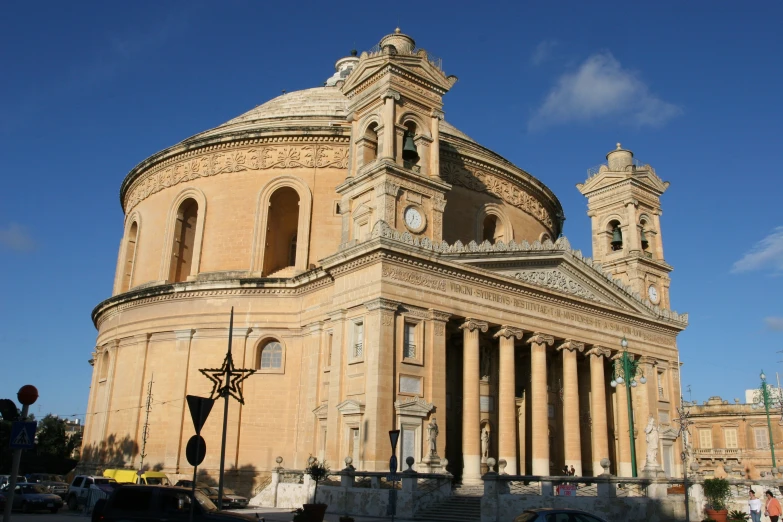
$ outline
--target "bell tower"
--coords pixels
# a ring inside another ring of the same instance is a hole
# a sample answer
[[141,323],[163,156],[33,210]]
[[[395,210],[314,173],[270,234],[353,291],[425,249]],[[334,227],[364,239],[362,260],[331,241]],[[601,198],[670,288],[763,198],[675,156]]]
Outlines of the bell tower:
[[439,243],[442,239],[442,218],[446,203],[445,195],[452,187],[439,178],[439,121],[443,118],[442,97],[456,82],[456,77],[443,74],[440,61],[422,49],[416,49],[414,40],[397,28],[394,33],[385,36],[373,50],[361,54],[352,72],[339,87],[349,100],[348,119],[351,123],[351,152],[347,179],[336,188],[341,197],[339,209],[343,219],[341,243],[346,246],[368,239],[375,224],[382,220],[396,230]]
[[618,142],[616,149],[607,154],[607,163],[588,171],[588,179],[582,184],[577,185],[578,190],[588,199],[588,214],[592,221],[592,238],[593,260],[602,264],[603,268],[632,287],[641,297],[662,308],[670,309],[669,285],[672,267],[665,262],[660,222],[661,209],[660,198],[670,184],[661,180],[650,165],[643,165],[634,159],[632,151],[623,149]]

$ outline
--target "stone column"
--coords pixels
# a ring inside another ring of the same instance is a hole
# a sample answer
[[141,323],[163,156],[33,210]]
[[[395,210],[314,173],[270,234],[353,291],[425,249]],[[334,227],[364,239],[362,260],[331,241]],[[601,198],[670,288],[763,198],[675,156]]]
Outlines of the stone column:
[[512,475],[517,475],[516,426],[517,422],[515,392],[515,375],[514,338],[521,339],[524,330],[504,325],[492,336],[499,339],[500,360],[499,377],[499,408],[498,451],[499,459],[507,460],[506,473]]
[[479,332],[487,332],[488,324],[483,321],[468,318],[460,327],[463,331],[463,415],[462,438],[463,466],[463,483],[470,484],[478,484],[481,480],[480,416],[480,394],[479,383],[480,377]]
[[[169,431],[166,437],[166,450],[164,464],[166,468],[179,470],[182,451],[182,439],[184,435],[182,428],[187,414],[186,400],[173,402],[169,404],[166,413],[169,418]],[[174,330],[176,343],[172,359],[172,366],[180,368],[175,377],[170,379],[168,384],[184,398],[188,391],[188,383],[191,347],[193,336],[196,331],[192,329]],[[180,429],[171,429],[175,427]]]
[[432,201],[432,242],[438,243],[442,241],[443,217],[443,212],[445,211],[446,201],[440,194],[436,194]]
[[554,340],[552,336],[539,333],[535,333],[527,342],[531,345],[531,422],[532,452],[532,475],[550,475],[549,425],[548,417],[547,376],[546,353],[546,347],[553,345]]
[[[430,370],[429,377],[429,396],[437,411],[437,421],[440,427],[438,436],[436,440],[436,447],[439,457],[446,458],[446,428],[447,424],[446,391],[446,377],[444,369],[446,365],[446,323],[451,316],[449,313],[429,308],[428,313],[429,320],[427,331],[427,345],[430,351],[429,360],[431,361],[429,365]],[[424,455],[428,456],[428,450],[424,449]]]
[[394,160],[395,156],[394,143],[396,138],[395,125],[395,101],[399,101],[400,97],[399,92],[389,89],[383,93],[381,97],[384,101],[383,116],[383,130],[382,153],[380,158]]
[[343,357],[351,340],[346,330],[346,310],[337,310],[330,313],[330,320],[329,325],[332,329],[333,335],[333,343],[327,407],[326,432],[326,443],[325,460],[332,462],[340,462],[341,458],[340,453],[340,436],[339,413],[336,408],[342,401],[342,381],[344,364]]
[[562,352],[563,364],[563,415],[565,464],[569,467],[573,466],[576,475],[583,476],[582,465],[579,408],[578,376],[577,369],[577,352],[584,351],[584,344],[568,339],[556,349]]
[[639,236],[639,231],[637,225],[636,205],[638,205],[638,201],[634,199],[630,199],[625,201],[628,223],[628,236],[625,240],[629,242],[625,251],[641,251],[641,246]]
[[606,383],[604,371],[604,358],[608,358],[611,354],[609,349],[594,345],[587,353],[590,363],[591,397],[592,441],[593,476],[600,476],[603,472],[603,468],[600,463],[603,458],[609,458],[608,426],[607,420],[605,387]]
[[440,176],[439,147],[439,122],[444,119],[444,113],[439,110],[435,109],[432,111],[431,128],[432,144],[430,152],[430,164],[429,175],[437,178]]
[[[631,458],[629,436],[630,431],[628,413],[628,404],[625,386],[629,384],[624,381],[623,384],[618,384],[615,389],[617,409],[617,436],[619,452],[618,459],[618,476],[625,477],[631,477],[632,473]],[[611,358],[618,367],[620,363],[617,361],[622,355],[617,354]]]
[[400,189],[399,185],[390,181],[384,181],[374,186],[374,192],[376,204],[375,205],[376,209],[373,223],[371,223],[370,229],[372,229],[377,221],[382,220],[392,227],[396,227],[396,200]]
[[395,402],[396,379],[395,368],[395,315],[401,303],[383,298],[377,298],[365,303],[368,313],[365,321],[366,345],[364,356],[367,379],[365,417],[368,422],[363,426],[364,468],[371,471],[381,471],[388,469],[389,449],[388,431],[395,428],[389,409]]

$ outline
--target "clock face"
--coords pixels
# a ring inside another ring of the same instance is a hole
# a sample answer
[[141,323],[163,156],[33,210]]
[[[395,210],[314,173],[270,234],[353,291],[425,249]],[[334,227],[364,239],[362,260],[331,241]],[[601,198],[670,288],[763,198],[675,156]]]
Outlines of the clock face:
[[422,215],[418,209],[414,207],[408,207],[404,213],[404,219],[406,226],[410,229],[414,231],[418,231],[423,228],[424,223],[424,219]]
[[657,303],[658,301],[658,293],[656,287],[652,285],[650,285],[648,289],[648,294],[649,298],[653,303]]

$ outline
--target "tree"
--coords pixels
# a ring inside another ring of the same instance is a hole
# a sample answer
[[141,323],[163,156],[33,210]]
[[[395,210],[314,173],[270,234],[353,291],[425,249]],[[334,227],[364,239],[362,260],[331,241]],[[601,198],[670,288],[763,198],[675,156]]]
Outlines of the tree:
[[73,448],[69,443],[66,434],[66,427],[65,420],[59,418],[51,414],[47,414],[38,424],[36,438],[36,453],[40,455],[45,454],[63,458],[69,457]]

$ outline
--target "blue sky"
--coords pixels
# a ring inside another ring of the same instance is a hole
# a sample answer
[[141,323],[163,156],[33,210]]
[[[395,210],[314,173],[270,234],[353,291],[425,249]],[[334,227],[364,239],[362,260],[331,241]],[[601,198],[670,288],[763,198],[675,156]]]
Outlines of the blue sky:
[[11,397],[22,384],[35,383],[42,394],[33,412],[67,415],[85,412],[91,371],[88,361],[96,339],[89,312],[110,294],[123,222],[117,193],[124,175],[142,159],[191,135],[224,122],[279,94],[322,84],[333,72],[333,63],[352,48],[369,49],[398,24],[422,47],[442,58],[445,71],[460,78],[445,100],[446,120],[539,178],[558,194],[567,216],[565,232],[574,247],[590,253],[590,228],[585,201],[575,187],[619,140],[672,185],[663,198],[662,230],[666,259],[673,267],[671,293],[674,310],[690,313],[690,327],[679,337],[686,399],[744,397],[743,389],[758,385],[758,370],[783,373],[783,221],[781,203],[783,55],[781,2],[632,2],[444,3],[366,2],[353,11],[350,3],[222,2],[5,2],[0,17],[0,156],[3,160],[0,204],[0,396]]

